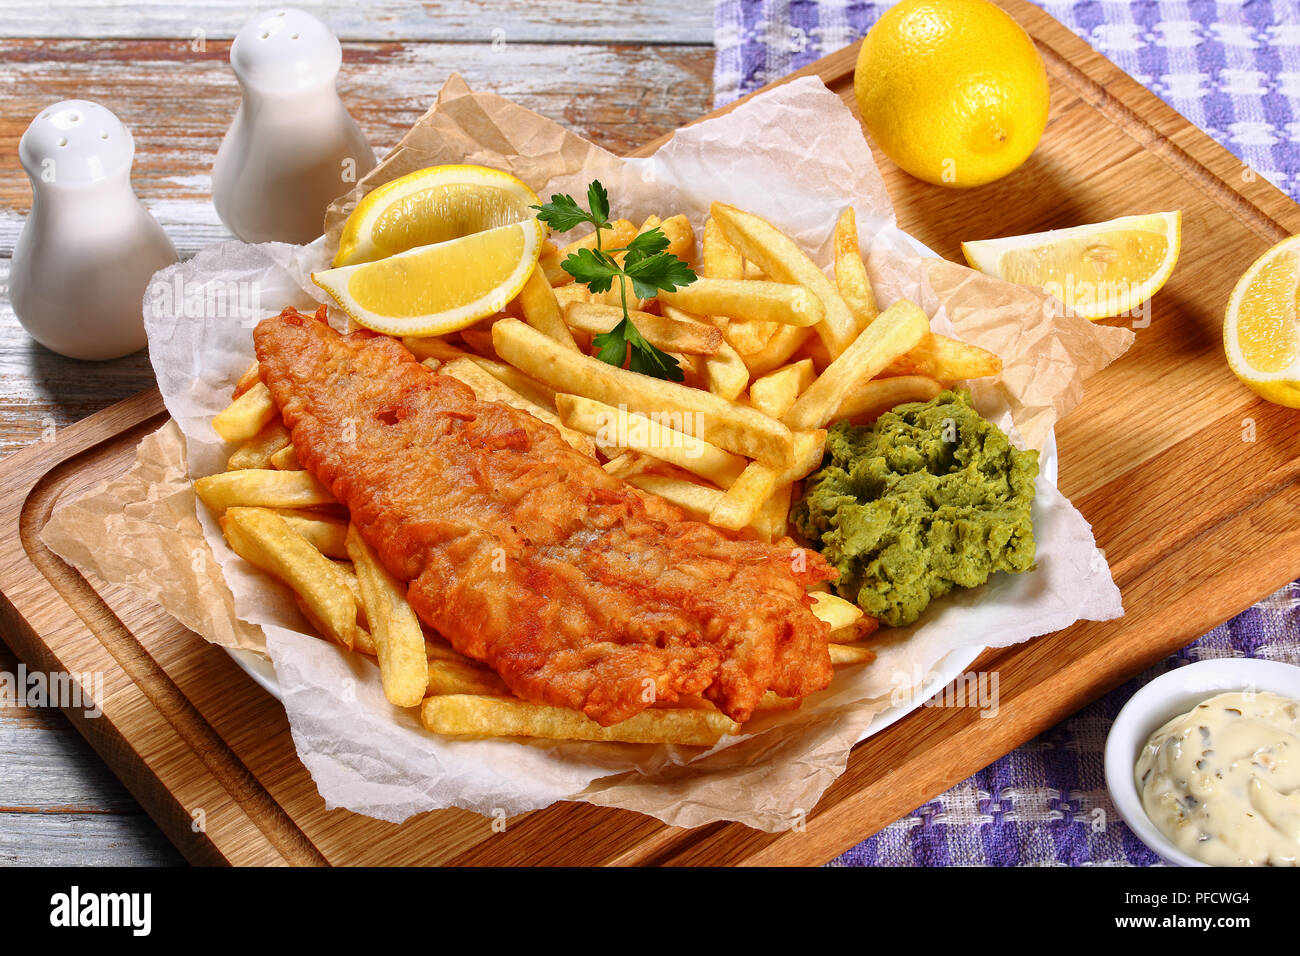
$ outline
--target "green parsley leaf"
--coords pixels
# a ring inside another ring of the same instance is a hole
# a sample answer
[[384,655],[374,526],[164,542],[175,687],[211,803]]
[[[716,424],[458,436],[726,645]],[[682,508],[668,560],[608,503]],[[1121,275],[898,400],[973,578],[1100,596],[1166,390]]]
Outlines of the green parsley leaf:
[[588,204],[594,224],[599,228],[606,227],[609,223],[608,215],[610,210],[607,191],[598,180],[593,180],[588,189]]
[[639,233],[626,247],[625,268],[629,268],[637,262],[641,260],[665,251],[669,244],[669,240],[658,226],[643,233]]
[[696,279],[696,275],[684,261],[663,251],[648,257],[640,259],[634,263],[625,263],[624,272],[633,282],[634,289],[639,297],[644,299],[653,297],[660,290],[671,291],[691,283]]
[[[605,293],[611,290],[615,279],[620,284],[623,318],[612,330],[592,337],[600,361],[644,374],[679,382],[685,378],[678,360],[647,341],[632,322],[627,307],[627,282],[631,282],[636,295],[646,300],[662,290],[671,291],[695,281],[696,275],[684,261],[667,252],[669,240],[660,228],[656,227],[636,236],[624,249],[605,250],[601,246],[601,230],[609,226],[610,209],[607,191],[597,179],[589,184],[587,195],[589,209],[583,209],[571,195],[555,194],[547,204],[531,206],[538,211],[538,218],[559,232],[565,232],[584,222],[596,227],[595,248],[583,248],[565,258],[561,265],[567,273],[594,293]],[[622,253],[622,263],[613,257],[615,253]]]
[[534,205],[529,207],[538,211],[538,219],[549,224],[556,232],[566,232],[585,222],[595,224],[592,215],[582,208],[572,196],[561,194],[553,194],[550,202],[543,205]]
[[677,382],[684,381],[684,372],[675,358],[659,349],[643,337],[629,318],[625,318],[609,332],[595,335],[591,341],[599,350],[597,357],[606,363],[622,367],[626,364],[629,370],[659,378]]
[[620,267],[605,254],[592,249],[583,248],[565,258],[561,264],[562,268],[578,282],[586,285],[593,292],[602,293],[611,289],[614,278],[621,274]]

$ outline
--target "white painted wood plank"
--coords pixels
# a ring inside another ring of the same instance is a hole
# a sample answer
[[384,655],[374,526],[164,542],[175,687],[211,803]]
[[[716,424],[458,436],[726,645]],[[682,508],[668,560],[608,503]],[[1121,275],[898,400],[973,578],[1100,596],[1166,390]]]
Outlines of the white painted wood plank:
[[0,812],[0,866],[146,866],[185,865],[185,860],[167,841],[147,817],[121,814],[63,814]]
[[0,813],[21,809],[48,812],[92,812],[141,813],[140,807],[58,709],[32,710],[22,707],[6,707],[0,715]]
[[[495,51],[487,45],[443,44],[349,44],[339,85],[344,102],[380,153],[392,147],[434,100],[438,90],[451,73],[460,72],[474,88],[494,91],[551,118],[617,152],[626,152],[709,111],[712,49],[666,45],[648,48],[511,44]],[[201,57],[175,44],[139,41],[101,41],[90,58],[83,41],[0,40],[0,61],[5,62],[3,91],[6,123],[0,123],[0,210],[27,211],[31,192],[16,159],[17,140],[32,116],[59,99],[78,97],[99,101],[115,111],[133,132],[137,150],[133,182],[144,199],[208,200],[212,160],[240,101],[237,85],[224,54],[213,46]]]
[[[354,3],[343,0],[296,0],[291,5],[308,10],[328,24],[342,40],[420,40],[446,42],[488,42],[635,43],[713,44],[713,0],[456,0],[433,2],[406,0]],[[172,2],[96,3],[85,0],[7,0],[0,23],[0,37],[72,36],[90,38],[146,37],[191,39],[199,29],[209,38],[230,38],[258,12],[275,10],[263,3],[223,0]]]

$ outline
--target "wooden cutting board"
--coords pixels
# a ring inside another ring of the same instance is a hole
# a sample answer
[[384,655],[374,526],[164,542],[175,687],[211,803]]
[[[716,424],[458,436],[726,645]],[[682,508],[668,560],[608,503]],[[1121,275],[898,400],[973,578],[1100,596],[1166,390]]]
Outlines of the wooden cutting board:
[[[729,823],[682,831],[637,814],[566,803],[516,818],[500,833],[484,818],[460,810],[429,813],[398,826],[326,808],[293,750],[284,710],[227,658],[148,603],[69,568],[40,544],[39,532],[56,504],[127,468],[139,439],[166,420],[157,392],[141,393],[11,457],[0,469],[0,618],[8,641],[32,669],[103,673],[102,716],[67,713],[173,841],[195,862],[246,864],[814,864],[824,862],[1060,720],[1098,696],[1300,574],[1300,414],[1256,399],[1228,373],[1218,337],[1223,309],[1235,280],[1264,249],[1300,228],[1300,208],[1036,7],[1008,0],[1002,4],[1036,39],[1053,86],[1049,127],[1036,153],[1021,169],[998,183],[970,191],[946,190],[911,179],[878,154],[903,227],[944,256],[960,261],[959,242],[1171,209],[1184,211],[1182,259],[1128,355],[1088,382],[1085,401],[1058,429],[1061,487],[1092,523],[1124,596],[1127,616],[1109,623],[1084,623],[1013,648],[986,652],[974,667],[1000,673],[998,717],[982,720],[972,708],[921,708],[858,747],[801,832],[767,834]],[[825,58],[797,75],[816,74],[851,104],[856,46]]]

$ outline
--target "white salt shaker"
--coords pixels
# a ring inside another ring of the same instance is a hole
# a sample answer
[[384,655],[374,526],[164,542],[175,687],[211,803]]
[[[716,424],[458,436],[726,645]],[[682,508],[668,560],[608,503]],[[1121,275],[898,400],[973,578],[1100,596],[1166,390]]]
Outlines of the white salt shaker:
[[245,241],[307,243],[322,233],[325,208],[377,164],[374,153],[338,97],[334,83],[343,58],[339,41],[322,22],[300,9],[284,8],[249,22],[237,33],[229,57],[242,91],[242,102],[217,154],[213,170],[213,201],[219,216],[231,231]]
[[32,183],[32,209],[23,226],[11,262],[10,299],[21,324],[34,339],[51,350],[75,359],[102,360],[130,354],[147,344],[143,322],[143,299],[152,274],[178,260],[177,252],[159,224],[137,199],[130,182],[135,147],[130,132],[111,111],[92,101],[68,100],[47,108],[34,119],[19,142],[19,158]]

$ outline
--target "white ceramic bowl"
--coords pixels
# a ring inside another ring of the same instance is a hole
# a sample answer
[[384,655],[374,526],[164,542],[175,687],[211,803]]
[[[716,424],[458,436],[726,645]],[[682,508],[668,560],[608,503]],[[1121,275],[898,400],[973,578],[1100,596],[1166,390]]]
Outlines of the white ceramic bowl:
[[1285,663],[1243,658],[1225,658],[1198,661],[1157,677],[1138,690],[1119,712],[1108,734],[1104,757],[1106,782],[1114,805],[1131,830],[1154,852],[1168,862],[1189,867],[1206,865],[1175,847],[1160,831],[1144,810],[1133,772],[1140,750],[1154,732],[1170,720],[1190,711],[1200,702],[1222,693],[1247,691],[1268,692],[1300,700],[1300,667]]

